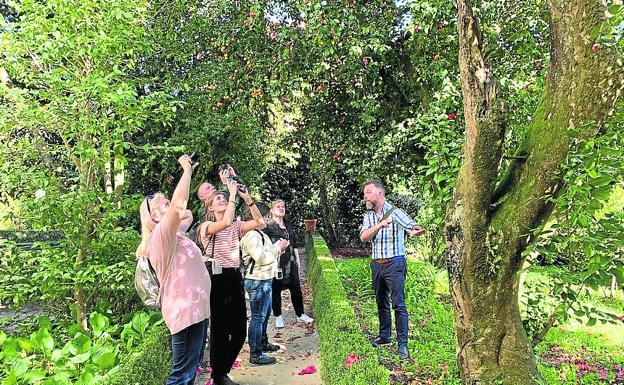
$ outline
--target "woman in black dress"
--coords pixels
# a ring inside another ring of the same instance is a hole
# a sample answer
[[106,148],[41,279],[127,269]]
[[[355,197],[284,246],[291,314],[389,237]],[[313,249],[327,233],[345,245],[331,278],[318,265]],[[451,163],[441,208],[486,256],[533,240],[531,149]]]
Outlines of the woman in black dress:
[[271,214],[272,218],[269,222],[265,231],[269,236],[273,242],[283,239],[290,241],[290,245],[280,257],[278,274],[278,278],[274,279],[272,285],[272,307],[273,313],[276,318],[276,328],[283,328],[285,325],[282,315],[281,302],[281,292],[286,289],[290,290],[291,299],[298,321],[311,324],[314,320],[304,313],[304,307],[299,274],[300,261],[298,251],[295,246],[295,238],[292,223],[284,219],[286,213],[285,202],[282,200],[274,200],[271,205]]

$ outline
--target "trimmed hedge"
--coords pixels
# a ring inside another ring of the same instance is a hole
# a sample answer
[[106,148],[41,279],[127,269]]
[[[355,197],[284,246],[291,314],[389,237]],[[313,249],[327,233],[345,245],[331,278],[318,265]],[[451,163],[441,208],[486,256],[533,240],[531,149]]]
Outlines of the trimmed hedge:
[[164,384],[169,373],[172,364],[171,359],[172,355],[171,350],[171,336],[169,330],[162,324],[151,329],[144,341],[136,348],[136,352],[125,358],[117,369],[110,372],[99,381],[98,385],[160,385]]
[[[307,273],[313,294],[312,306],[320,340],[321,374],[324,384],[341,385],[368,385],[372,384],[381,385],[390,384],[388,370],[379,364],[377,351],[364,336],[361,330],[353,308],[346,295],[329,249],[322,238],[310,236],[307,232],[305,237],[308,267]],[[352,353],[357,355],[360,360],[349,368],[345,368],[345,360]]]

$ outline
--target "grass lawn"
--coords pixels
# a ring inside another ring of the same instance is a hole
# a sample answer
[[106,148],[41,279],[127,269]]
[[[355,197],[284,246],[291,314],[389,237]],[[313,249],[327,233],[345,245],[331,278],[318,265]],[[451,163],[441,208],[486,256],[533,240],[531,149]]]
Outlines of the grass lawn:
[[[395,329],[393,325],[393,346],[378,349],[379,359],[392,373],[391,382],[398,384],[460,384],[455,358],[455,341],[451,300],[448,294],[447,281],[444,273],[437,272],[428,265],[418,261],[408,261],[409,271],[406,283],[406,300],[410,317],[408,349],[410,353],[410,359],[401,363],[397,357]],[[624,324],[597,324],[591,327],[573,323],[563,325],[550,331],[543,342],[534,350],[539,357],[538,363],[546,384],[624,384]],[[375,301],[372,289],[369,262],[369,258],[337,259],[336,264],[349,299],[353,305],[362,330],[366,337],[374,337],[379,329]],[[597,294],[587,299],[603,308],[624,314],[624,297],[608,301]]]

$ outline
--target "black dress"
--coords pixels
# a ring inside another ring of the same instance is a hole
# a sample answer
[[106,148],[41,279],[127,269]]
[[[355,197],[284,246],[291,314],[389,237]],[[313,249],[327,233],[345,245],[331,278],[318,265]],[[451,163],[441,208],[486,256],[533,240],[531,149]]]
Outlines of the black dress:
[[282,270],[283,278],[281,279],[274,278],[272,285],[272,306],[273,312],[276,317],[281,315],[281,291],[287,289],[290,291],[292,301],[295,312],[298,317],[302,315],[304,311],[304,307],[298,268],[294,251],[296,245],[296,241],[292,224],[288,221],[284,220],[284,229],[274,220],[270,220],[265,231],[274,243],[280,239],[285,239],[291,242],[289,246],[280,257],[279,266]]

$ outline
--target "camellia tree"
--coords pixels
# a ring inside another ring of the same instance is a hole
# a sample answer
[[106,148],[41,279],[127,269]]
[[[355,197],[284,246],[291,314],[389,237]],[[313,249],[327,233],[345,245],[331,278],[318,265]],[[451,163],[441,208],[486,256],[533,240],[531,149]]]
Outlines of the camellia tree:
[[[147,28],[148,3],[143,1],[23,1],[10,4],[17,17],[6,19],[0,32],[0,75],[0,134],[3,142],[0,169],[2,198],[15,200],[15,225],[27,229],[59,231],[64,235],[59,247],[30,253],[15,249],[6,273],[2,273],[3,295],[17,304],[25,300],[62,300],[73,292],[76,320],[86,328],[89,303],[95,305],[102,300],[124,305],[132,293],[129,283],[134,259],[132,251],[137,241],[137,231],[122,231],[125,217],[136,210],[136,200],[123,194],[123,178],[117,178],[117,194],[112,194],[111,173],[122,174],[127,161],[127,150],[133,147],[127,138],[142,129],[148,118],[164,122],[171,118],[172,109],[167,96],[160,92],[144,92],[149,80],[142,78],[139,59],[152,50]],[[106,299],[105,292],[113,296]]]
[[[558,195],[564,186],[560,174],[560,166],[576,143],[591,140],[601,134],[620,96],[624,82],[622,59],[614,47],[596,43],[596,32],[619,7],[609,8],[602,2],[548,1],[549,23],[550,62],[541,101],[531,118],[526,121],[523,133],[515,146],[504,151],[506,128],[506,105],[486,50],[479,20],[469,0],[458,1],[459,60],[464,109],[466,136],[463,159],[452,201],[447,214],[447,260],[454,304],[459,364],[463,384],[537,384],[540,378],[531,346],[521,321],[518,306],[518,273],[525,259],[524,251],[535,237],[533,231],[550,217],[555,203],[549,197]],[[502,162],[504,156],[510,162]]]

